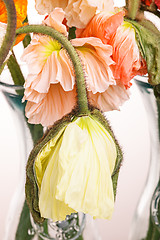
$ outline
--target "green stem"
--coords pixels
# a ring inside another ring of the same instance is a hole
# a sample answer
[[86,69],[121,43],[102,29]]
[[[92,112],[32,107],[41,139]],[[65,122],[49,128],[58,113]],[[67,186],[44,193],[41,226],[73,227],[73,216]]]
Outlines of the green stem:
[[138,10],[140,6],[140,0],[128,0],[127,2],[128,16],[130,19],[134,20],[136,17]]
[[16,11],[15,7],[14,2],[13,0],[3,0],[5,4],[7,11],[7,20],[8,20],[7,24],[7,28],[6,33],[1,46],[0,51],[0,69],[5,60],[11,48],[15,38],[16,30],[16,24],[17,20],[16,15]]
[[44,34],[49,36],[61,43],[63,46],[67,51],[72,61],[74,67],[76,79],[76,85],[77,89],[78,101],[79,114],[87,114],[89,113],[88,104],[87,93],[86,89],[85,80],[84,74],[81,62],[79,57],[75,49],[65,36],[59,32],[52,28],[47,26],[37,25],[28,25],[17,29],[16,33],[18,34],[29,33],[31,32]]
[[7,65],[11,74],[14,84],[17,85],[23,86],[25,81],[23,74],[19,65],[13,52],[12,51],[12,55],[9,58],[7,62]]

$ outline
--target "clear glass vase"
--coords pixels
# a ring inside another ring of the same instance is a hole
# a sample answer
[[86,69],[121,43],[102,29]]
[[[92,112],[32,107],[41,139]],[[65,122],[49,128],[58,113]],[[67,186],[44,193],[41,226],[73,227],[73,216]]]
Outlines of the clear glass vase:
[[35,224],[29,212],[29,210],[25,202],[25,173],[26,163],[30,152],[35,142],[39,140],[43,134],[43,130],[41,125],[32,125],[27,123],[24,113],[25,103],[22,103],[23,91],[24,91],[23,87],[9,84],[2,82],[0,78],[0,90],[5,98],[11,111],[12,118],[13,118],[16,131],[18,139],[20,160],[19,173],[17,172],[19,176],[18,182],[19,182],[17,187],[8,210],[8,215],[5,226],[5,234],[3,240],[24,240],[37,239],[64,240],[68,239],[73,240],[100,240],[96,228],[87,216],[83,214],[72,214],[69,216],[67,216],[65,221],[53,223],[50,219],[46,221],[44,225]]
[[160,103],[157,102],[151,85],[147,83],[148,78],[145,76],[142,77],[138,76],[134,79],[140,91],[146,112],[148,123],[149,132],[150,138],[150,164],[148,174],[145,185],[137,206],[132,223],[129,238],[129,240],[160,240],[160,232],[158,231],[159,221],[159,201],[160,195],[159,190],[160,168],[160,127]]

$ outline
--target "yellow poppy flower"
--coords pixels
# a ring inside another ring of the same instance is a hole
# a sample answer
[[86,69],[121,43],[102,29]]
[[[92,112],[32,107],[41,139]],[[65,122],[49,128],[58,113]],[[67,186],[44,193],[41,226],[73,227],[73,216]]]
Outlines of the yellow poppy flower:
[[34,169],[39,190],[39,208],[41,217],[54,219],[52,221],[64,220],[66,216],[74,212],[81,212],[89,214],[95,218],[110,219],[112,215],[114,207],[114,195],[112,181],[111,177],[117,160],[117,152],[116,145],[110,133],[103,126],[103,125],[92,116],[83,116],[78,118],[72,122],[63,127],[51,140],[47,142],[35,158]]

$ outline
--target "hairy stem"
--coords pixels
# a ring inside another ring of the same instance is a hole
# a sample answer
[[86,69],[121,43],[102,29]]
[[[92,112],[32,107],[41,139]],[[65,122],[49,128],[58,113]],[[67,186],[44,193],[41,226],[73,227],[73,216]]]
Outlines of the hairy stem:
[[133,20],[136,18],[137,13],[139,9],[140,4],[140,0],[128,0],[127,3],[128,13],[128,17]]
[[13,44],[15,38],[16,30],[16,21],[17,23],[16,11],[15,7],[14,2],[13,0],[3,0],[5,4],[7,11],[7,26],[6,33],[3,40],[0,50],[0,69],[3,64]]

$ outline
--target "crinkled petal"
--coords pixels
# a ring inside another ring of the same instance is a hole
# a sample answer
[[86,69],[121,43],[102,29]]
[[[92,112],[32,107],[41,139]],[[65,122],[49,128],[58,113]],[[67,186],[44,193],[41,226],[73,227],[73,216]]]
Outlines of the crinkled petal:
[[109,219],[113,213],[114,203],[113,189],[111,175],[114,168],[116,157],[116,149],[115,144],[109,133],[105,130],[103,126],[94,120],[88,117],[80,118],[73,123],[69,124],[64,133],[61,147],[59,152],[60,176],[57,188],[56,198],[66,203],[70,207],[79,212],[89,213],[91,215],[95,218],[100,218]]
[[[117,64],[113,66],[113,72],[115,79],[116,79],[122,82],[126,87],[130,87],[131,85],[130,80],[134,77],[134,73],[138,74],[138,70],[141,70],[142,64],[143,66],[141,59],[135,36],[135,31],[130,25],[125,23],[125,24],[119,27],[116,32],[110,40],[109,45],[110,43],[113,47],[113,59],[116,63]],[[145,71],[146,70],[142,71],[145,72]]]
[[111,85],[116,84],[115,80],[112,73],[111,67],[114,63],[111,58],[112,52],[112,47],[108,45],[103,44],[101,40],[97,38],[93,38],[92,37],[88,38],[77,38],[72,40],[72,44],[76,47],[84,65],[85,70],[86,74],[86,79],[88,90],[90,90],[94,93],[99,92],[103,92]]
[[119,12],[114,14],[112,12],[112,15],[107,12],[102,12],[98,14],[95,15],[86,27],[86,28],[80,31],[77,31],[76,37],[96,37],[101,39],[103,43],[107,44],[109,42],[110,38],[116,31],[118,27],[122,24],[123,20],[124,12],[122,11]]
[[51,27],[64,34],[67,35],[67,30],[65,25],[63,24],[62,23],[65,17],[65,12],[60,8],[55,8],[48,16],[43,22],[43,24],[44,24]]
[[36,4],[35,3],[36,10],[37,10],[39,14],[43,14],[50,13],[54,10],[54,8],[58,7],[63,9],[67,6],[68,2],[68,0],[35,0]]
[[[60,49],[54,50],[55,46],[55,43],[50,38],[46,37],[36,37],[32,42],[24,51],[22,58],[22,60],[27,62],[29,70],[29,73],[27,78],[25,82],[25,87],[29,87],[34,90],[40,93],[47,93],[50,86],[50,84],[54,84],[60,82],[62,87],[65,89],[63,90],[69,91],[73,89],[75,83],[75,79],[72,67],[71,62],[65,50],[64,49],[58,50]],[[47,47],[49,43],[50,47]],[[52,49],[51,47],[53,47],[53,51]]]
[[25,48],[22,57],[21,55],[21,60],[27,63],[28,69],[30,74],[39,74],[44,66],[48,56],[46,52],[47,52],[47,47],[51,40],[49,37],[45,36],[40,36],[36,34],[32,39],[31,43],[29,44],[27,48]]
[[88,213],[95,218],[100,218],[109,219],[113,213],[114,203],[114,196],[111,176],[115,166],[115,162],[117,157],[116,146],[112,138],[106,129],[98,122],[88,116],[79,118],[65,127],[52,139],[48,142],[37,156],[35,162],[35,170],[39,191],[39,206],[42,217],[51,218],[55,221],[65,219],[66,215],[70,214],[76,211],[81,212]]
[[107,1],[101,0],[76,0],[78,1],[73,0],[69,0],[67,7],[65,8],[67,23],[69,27],[75,26],[76,27],[80,28],[84,28],[89,22],[95,14],[97,10],[101,10],[101,11],[105,9],[108,11],[113,11],[113,1],[111,0],[105,0]]
[[108,111],[115,110],[119,110],[119,108],[125,101],[129,100],[129,94],[130,96],[129,90],[125,90],[127,89],[122,85],[123,86],[115,85],[111,85],[113,86],[109,86],[109,87],[106,91],[102,93],[98,93],[94,94],[90,91],[88,94],[89,96],[89,100],[91,104],[97,107],[103,111],[105,112]]
[[49,218],[53,219],[53,221],[61,220],[65,220],[66,215],[69,215],[75,211],[67,206],[67,204],[56,199],[57,184],[58,182],[59,173],[58,169],[59,161],[58,163],[59,157],[59,150],[61,145],[62,139],[60,136],[64,130],[65,129],[62,129],[56,138],[55,138],[48,144],[47,145],[43,151],[38,157],[36,160],[35,164],[35,168],[40,191],[39,198],[39,206],[41,214],[42,217]]
[[25,110],[26,117],[28,118],[28,122],[35,124],[39,124],[40,123],[44,126],[49,126],[53,125],[53,123],[61,118],[72,110],[75,104],[76,100],[76,92],[75,90],[69,91],[64,91],[60,84],[52,84],[48,92],[39,103],[35,103],[28,100]]

